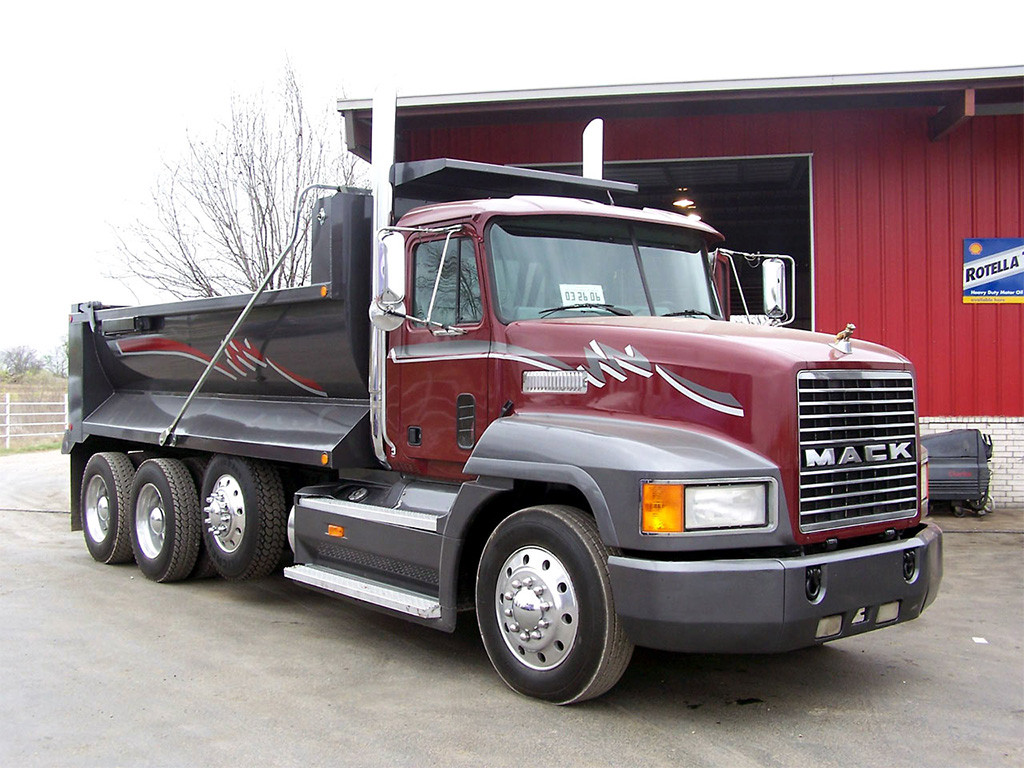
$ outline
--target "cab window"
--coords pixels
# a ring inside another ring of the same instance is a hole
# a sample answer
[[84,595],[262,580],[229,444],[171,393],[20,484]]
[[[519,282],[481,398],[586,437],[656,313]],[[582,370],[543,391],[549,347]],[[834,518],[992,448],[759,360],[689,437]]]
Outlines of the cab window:
[[414,249],[413,315],[420,318],[429,319],[433,322],[451,326],[481,323],[483,316],[479,279],[474,249],[471,239],[466,237],[454,237],[447,240],[441,239],[417,244]]

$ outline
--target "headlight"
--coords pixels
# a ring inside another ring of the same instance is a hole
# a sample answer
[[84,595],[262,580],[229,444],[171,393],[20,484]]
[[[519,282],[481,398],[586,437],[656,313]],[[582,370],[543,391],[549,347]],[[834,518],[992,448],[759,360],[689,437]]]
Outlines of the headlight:
[[648,534],[667,534],[730,528],[763,527],[768,524],[767,492],[765,483],[748,483],[713,485],[647,482],[642,485],[641,498],[641,532]]
[[685,487],[685,526],[686,530],[762,526],[767,525],[767,512],[765,486],[761,484],[745,484],[741,485],[693,485]]

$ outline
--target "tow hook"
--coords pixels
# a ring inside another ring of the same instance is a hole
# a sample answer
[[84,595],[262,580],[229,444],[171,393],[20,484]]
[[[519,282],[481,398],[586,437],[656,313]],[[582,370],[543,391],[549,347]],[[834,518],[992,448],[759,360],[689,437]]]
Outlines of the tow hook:
[[805,593],[809,602],[814,603],[818,602],[822,595],[822,570],[821,566],[812,566],[806,568],[805,577]]
[[917,549],[909,549],[904,551],[903,556],[903,577],[908,583],[913,582],[916,577],[918,570]]

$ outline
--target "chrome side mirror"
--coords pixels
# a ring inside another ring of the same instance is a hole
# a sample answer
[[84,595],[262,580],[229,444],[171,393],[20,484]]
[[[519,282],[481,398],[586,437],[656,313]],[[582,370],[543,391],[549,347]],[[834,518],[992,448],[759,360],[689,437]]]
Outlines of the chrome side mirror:
[[406,316],[404,301],[405,297],[406,270],[405,253],[405,237],[399,232],[390,232],[380,239],[379,247],[379,256],[376,267],[383,271],[379,284],[383,287],[381,294],[372,299],[369,312],[371,323],[377,328],[386,332],[395,330],[400,327]]
[[385,272],[383,284],[384,292],[381,297],[385,302],[396,303],[404,301],[405,295],[406,272],[405,249],[405,236],[399,232],[391,232],[382,238],[381,246],[383,250],[382,262]]
[[771,321],[782,322],[788,315],[788,309],[785,264],[780,258],[764,258],[762,265],[763,299],[764,313]]

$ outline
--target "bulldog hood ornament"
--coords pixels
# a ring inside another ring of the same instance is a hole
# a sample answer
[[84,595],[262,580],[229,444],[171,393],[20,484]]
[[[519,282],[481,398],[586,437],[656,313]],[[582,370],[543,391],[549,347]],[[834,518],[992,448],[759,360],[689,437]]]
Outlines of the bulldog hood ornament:
[[842,354],[850,354],[852,351],[852,343],[851,339],[856,328],[855,324],[848,323],[845,328],[835,335],[833,342],[829,343],[829,346]]

